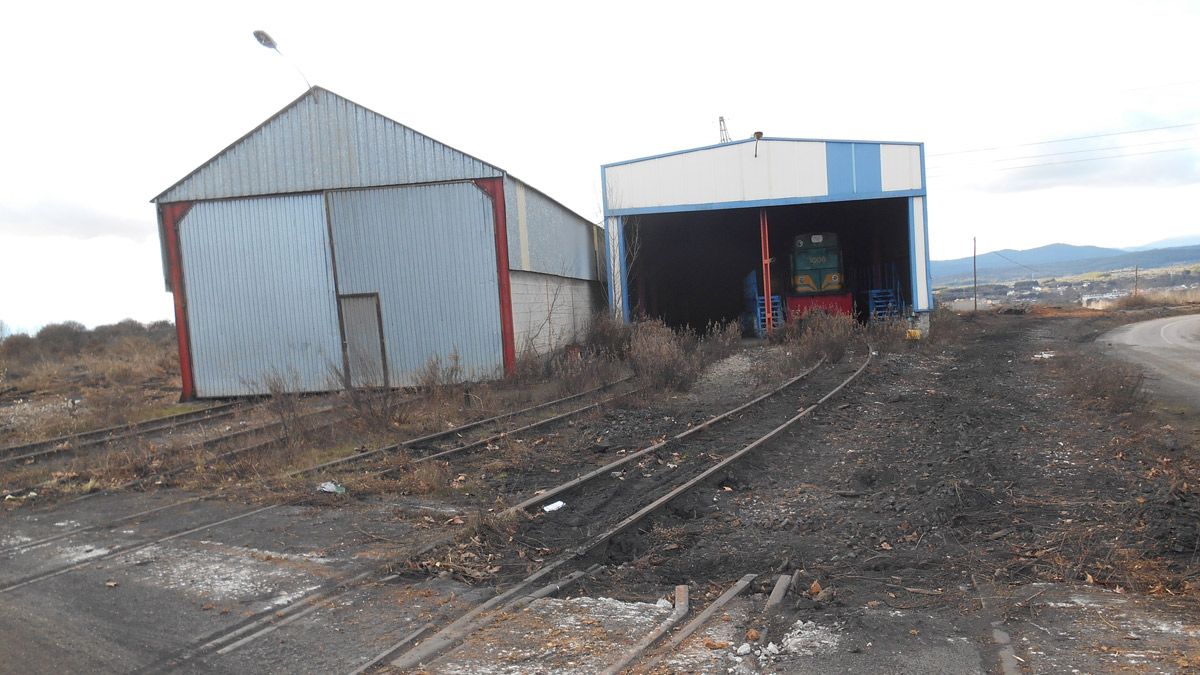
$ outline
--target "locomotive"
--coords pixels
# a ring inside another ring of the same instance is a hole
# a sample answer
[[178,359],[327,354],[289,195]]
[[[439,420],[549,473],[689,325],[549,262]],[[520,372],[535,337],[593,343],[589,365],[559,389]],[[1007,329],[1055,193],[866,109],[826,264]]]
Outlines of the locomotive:
[[791,276],[791,287],[785,295],[786,308],[788,316],[801,316],[807,311],[818,308],[833,313],[852,314],[854,309],[852,293],[846,290],[842,254],[837,235],[833,233],[809,233],[795,236],[790,256]]

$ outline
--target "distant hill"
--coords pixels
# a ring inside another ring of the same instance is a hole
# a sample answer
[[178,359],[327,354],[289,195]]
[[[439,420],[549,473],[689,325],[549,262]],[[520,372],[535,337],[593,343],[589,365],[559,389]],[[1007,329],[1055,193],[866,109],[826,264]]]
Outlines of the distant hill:
[[[1177,264],[1200,263],[1200,245],[1172,247],[1130,252],[1099,247],[1054,244],[1023,251],[1005,250],[980,254],[978,258],[979,282],[994,283],[1035,277],[1041,279],[1095,272],[1113,271],[1137,266],[1148,269]],[[956,285],[970,282],[972,278],[972,259],[968,257],[951,260],[930,262],[934,286]]]
[[[1126,252],[1121,250],[1091,246],[1078,246],[1058,243],[1026,250],[1006,249],[994,252],[983,253],[978,256],[978,270],[981,277],[986,274],[990,276],[994,273],[1008,274],[1013,269],[1024,271],[1016,276],[1028,278],[1032,272],[1023,265],[1037,271],[1038,276],[1042,267],[1069,261],[1094,259],[1120,255]],[[971,278],[972,272],[972,257],[931,262],[931,269],[935,284],[964,277]]]
[[1130,252],[1174,247],[1195,246],[1200,244],[1200,234],[1168,238],[1140,246],[1123,249]]

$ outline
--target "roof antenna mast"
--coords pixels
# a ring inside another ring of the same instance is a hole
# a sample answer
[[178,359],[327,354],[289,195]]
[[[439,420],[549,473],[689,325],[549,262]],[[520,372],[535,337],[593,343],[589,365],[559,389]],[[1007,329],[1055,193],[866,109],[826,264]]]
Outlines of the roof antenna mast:
[[256,30],[252,34],[260,44],[265,47],[273,50],[288,62],[297,72],[305,82],[308,89],[312,89],[312,85],[299,67],[279,50],[277,44],[267,32],[262,30]]
[[720,143],[727,143],[731,142],[731,139],[727,129],[727,128],[724,116],[719,116]]

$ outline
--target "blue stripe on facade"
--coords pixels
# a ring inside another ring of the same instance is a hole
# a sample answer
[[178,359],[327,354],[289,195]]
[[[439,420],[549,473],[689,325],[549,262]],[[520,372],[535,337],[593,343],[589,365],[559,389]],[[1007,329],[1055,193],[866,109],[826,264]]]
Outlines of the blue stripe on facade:
[[829,195],[843,195],[853,193],[855,184],[854,171],[854,145],[849,143],[826,143],[826,164]]
[[855,182],[853,191],[857,194],[868,194],[882,192],[880,146],[876,144],[853,144],[853,161]]

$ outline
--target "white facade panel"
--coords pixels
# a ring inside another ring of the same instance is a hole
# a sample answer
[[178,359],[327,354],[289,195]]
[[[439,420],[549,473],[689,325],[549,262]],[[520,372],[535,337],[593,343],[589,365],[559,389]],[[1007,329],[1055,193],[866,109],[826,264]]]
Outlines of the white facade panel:
[[823,142],[765,140],[758,143],[737,143],[606,167],[605,172],[606,205],[610,211],[616,210],[824,196],[828,194],[828,185],[825,146]]
[[915,145],[881,144],[880,149],[881,181],[883,191],[912,190],[922,190],[921,159],[920,147]]
[[912,224],[912,246],[915,268],[913,272],[914,282],[913,310],[918,311],[929,311],[931,299],[929,276],[927,248],[927,236],[924,211],[924,197],[913,197],[910,201]]
[[503,360],[499,291],[492,205],[490,199],[472,182],[329,192],[330,223],[333,231],[339,291],[344,295],[378,293],[382,320],[390,386],[416,385],[419,372],[435,355],[445,364],[455,352],[467,376],[484,379],[502,375]]
[[342,363],[333,278],[323,204],[317,195],[202,202],[194,206],[178,225],[197,396],[204,398],[266,394],[276,384],[293,391],[319,391],[331,389]]
[[594,282],[551,275],[514,271],[510,274],[515,339],[517,353],[531,352],[541,355],[581,338],[594,312],[598,310],[594,294]]

